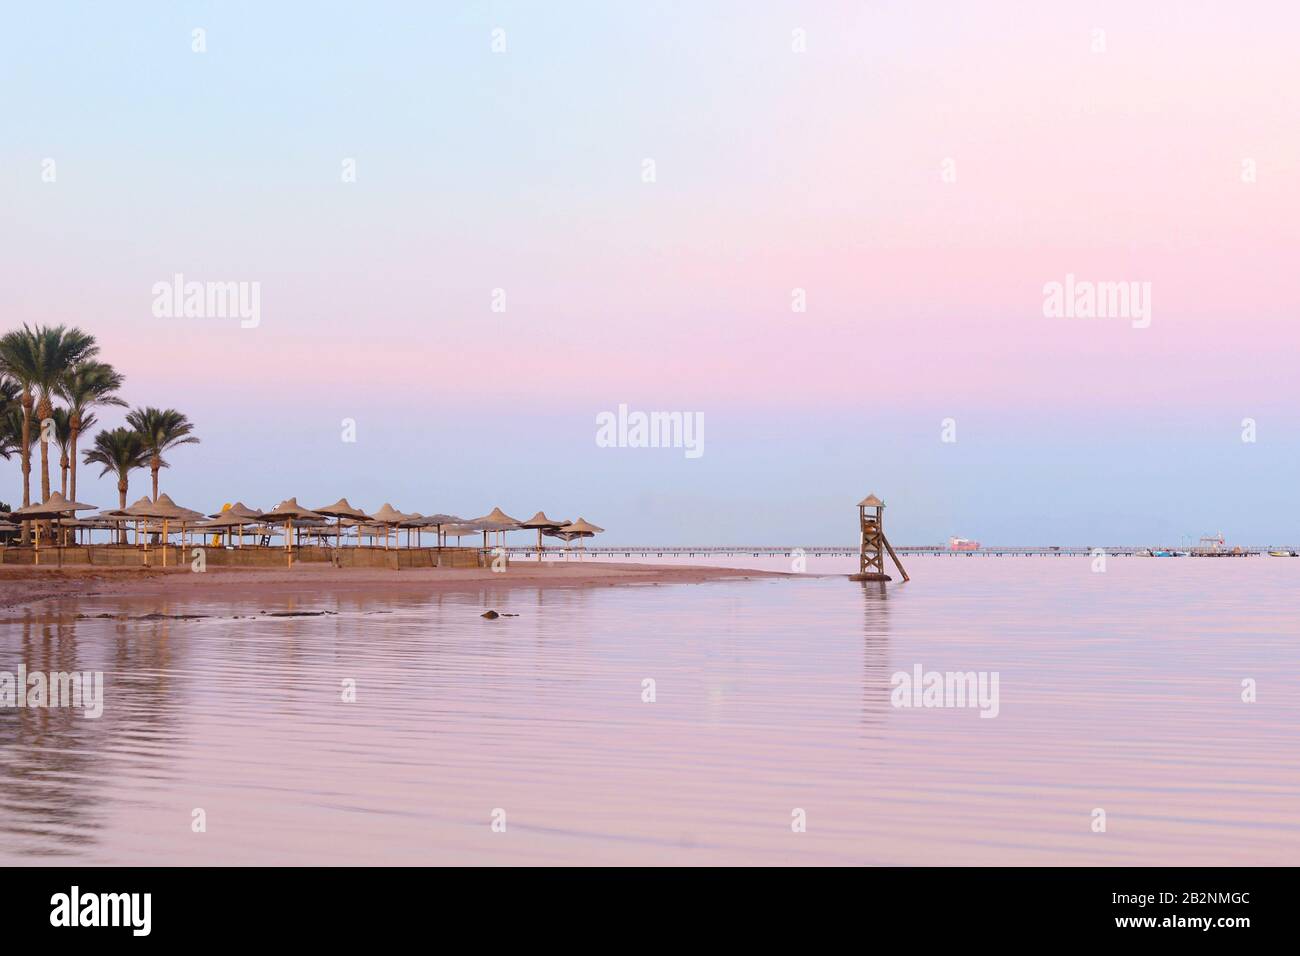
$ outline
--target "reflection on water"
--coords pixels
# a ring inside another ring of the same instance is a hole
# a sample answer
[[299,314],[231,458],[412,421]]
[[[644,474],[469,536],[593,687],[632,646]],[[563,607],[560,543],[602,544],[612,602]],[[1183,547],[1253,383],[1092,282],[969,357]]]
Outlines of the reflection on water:
[[[1111,560],[1107,574],[1091,574],[1088,560],[931,561],[915,560],[908,585],[809,578],[660,586],[306,594],[222,601],[100,597],[46,602],[0,620],[0,671],[104,671],[106,702],[98,721],[71,709],[0,709],[0,861],[7,863],[939,863],[1294,863],[1300,846],[1300,666],[1294,595],[1300,562]],[[891,674],[919,665],[928,670],[995,671],[1001,675],[1001,713],[993,720],[968,709],[892,709]],[[1107,833],[1091,832],[1092,811],[1106,809]],[[807,833],[791,832],[793,809],[807,812]],[[1245,678],[1257,682],[1258,702],[1240,700]],[[494,808],[506,811],[506,833],[489,828]],[[192,831],[194,810],[204,810],[207,832]],[[482,620],[484,608],[519,616]],[[646,679],[654,680],[654,702],[642,700]]]
[[30,672],[102,671],[113,678],[112,705],[97,719],[85,719],[81,710],[69,708],[0,709],[0,825],[8,851],[35,852],[47,858],[73,858],[96,841],[114,797],[110,781],[118,773],[141,782],[143,793],[149,780],[166,779],[167,769],[185,745],[179,734],[167,622],[142,623],[131,628],[102,625],[86,644],[74,619],[65,612],[39,618],[29,615],[17,622],[6,622],[0,669],[15,674],[21,661]]
[[889,616],[890,585],[884,582],[855,582],[861,593],[864,613],[863,634],[863,678],[862,685],[863,701],[862,714],[864,727],[882,724],[888,715],[891,686],[890,680],[891,674],[889,654]]

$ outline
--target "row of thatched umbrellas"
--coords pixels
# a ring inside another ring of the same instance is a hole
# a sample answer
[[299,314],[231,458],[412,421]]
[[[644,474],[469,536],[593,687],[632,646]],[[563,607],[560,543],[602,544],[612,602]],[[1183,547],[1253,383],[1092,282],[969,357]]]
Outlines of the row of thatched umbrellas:
[[[485,549],[489,534],[497,534],[501,542],[506,531],[537,529],[539,558],[544,534],[567,541],[589,537],[604,530],[578,517],[577,521],[555,521],[540,511],[528,520],[514,519],[498,508],[479,518],[465,519],[449,514],[426,515],[400,512],[387,503],[370,515],[355,508],[344,498],[330,505],[308,510],[300,506],[295,498],[287,499],[265,513],[238,502],[210,515],[178,506],[167,494],[160,494],[156,502],[145,496],[129,507],[104,511],[84,519],[75,519],[76,511],[93,510],[96,506],[69,501],[56,491],[45,502],[22,508],[5,517],[12,521],[51,520],[55,525],[55,540],[60,542],[65,518],[72,516],[71,528],[119,528],[125,540],[125,527],[135,521],[137,544],[142,533],[160,533],[166,542],[170,526],[178,526],[183,539],[186,531],[238,533],[241,546],[245,528],[285,524],[285,546],[291,564],[295,521],[301,529],[322,532],[328,528],[327,518],[334,518],[335,547],[341,547],[344,526],[356,528],[359,543],[367,527],[383,530],[385,550],[389,547],[389,536],[405,529],[418,535],[422,529],[435,529],[441,546],[447,538],[482,532]],[[37,524],[36,551],[40,546],[40,528]]]

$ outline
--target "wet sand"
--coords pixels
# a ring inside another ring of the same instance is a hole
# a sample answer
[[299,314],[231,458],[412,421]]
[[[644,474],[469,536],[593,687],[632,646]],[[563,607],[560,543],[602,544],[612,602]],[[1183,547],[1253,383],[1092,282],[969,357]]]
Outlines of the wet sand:
[[220,597],[230,599],[299,593],[366,591],[418,592],[476,589],[487,583],[494,587],[585,587],[697,583],[713,581],[788,576],[777,572],[694,566],[669,567],[628,563],[560,562],[542,565],[519,563],[500,573],[487,568],[390,569],[338,568],[323,564],[300,564],[291,569],[264,569],[222,568],[194,574],[190,569],[73,567],[61,569],[26,566],[0,567],[0,612],[58,597],[166,595],[175,599]]

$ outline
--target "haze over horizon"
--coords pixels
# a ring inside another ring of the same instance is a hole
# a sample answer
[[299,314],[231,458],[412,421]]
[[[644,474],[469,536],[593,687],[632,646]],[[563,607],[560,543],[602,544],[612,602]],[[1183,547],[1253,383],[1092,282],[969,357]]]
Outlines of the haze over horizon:
[[[0,164],[5,224],[0,233],[0,327],[64,323],[89,330],[125,378],[128,403],[179,408],[195,422],[202,444],[174,451],[161,485],[179,504],[209,512],[236,498],[265,509],[292,495],[307,507],[336,500],[429,513],[583,516],[608,530],[595,544],[836,544],[856,541],[856,502],[871,491],[887,501],[886,528],[894,544],[939,543],[956,534],[992,544],[1173,544],[1223,530],[1230,544],[1300,543],[1297,359],[1300,355],[1300,68],[1294,51],[1300,8],[1277,1],[1237,6],[1101,2],[1077,12],[1006,0],[976,8],[941,2],[924,18],[908,3],[723,3],[706,9],[490,2],[455,9],[321,3],[312,17],[247,2],[27,8],[23,30],[0,34]],[[703,415],[703,450],[597,447],[597,416],[620,407]],[[260,319],[156,317],[153,287],[180,274],[193,281],[260,283]],[[1045,317],[1045,283],[1150,283],[1150,320]],[[113,480],[82,464],[77,497],[105,508],[118,502]],[[0,463],[0,501],[21,499],[18,459]],[[100,427],[119,425],[124,410],[100,410]],[[132,476],[131,497],[148,493],[145,470]]]

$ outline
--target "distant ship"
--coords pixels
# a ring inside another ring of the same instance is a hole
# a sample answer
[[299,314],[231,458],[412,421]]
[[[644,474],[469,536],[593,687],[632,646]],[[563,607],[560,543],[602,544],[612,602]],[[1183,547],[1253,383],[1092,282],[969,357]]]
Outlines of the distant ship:
[[980,545],[978,541],[971,540],[958,537],[950,537],[948,545],[950,551],[974,551],[979,549]]

